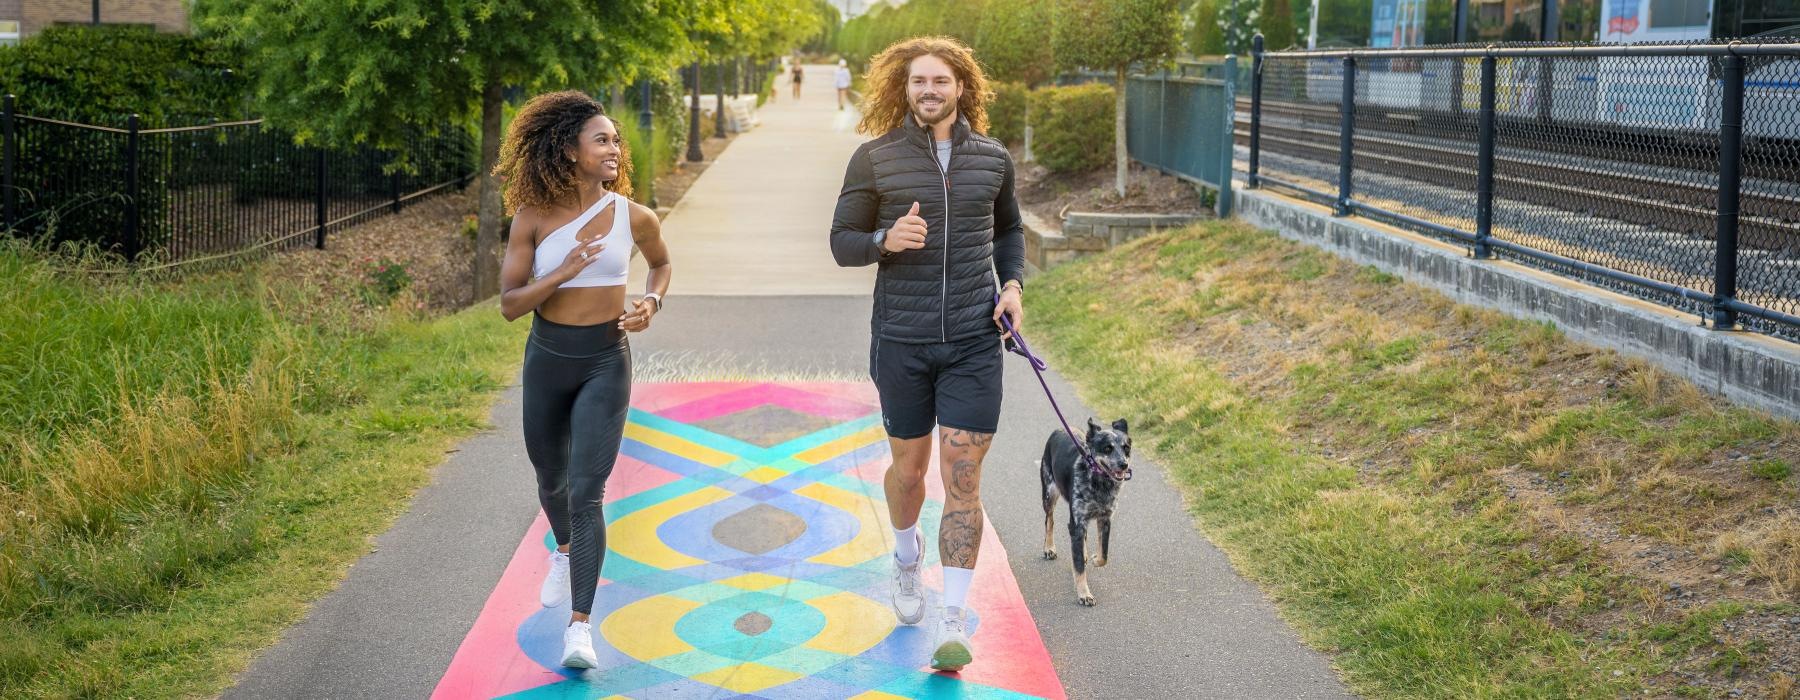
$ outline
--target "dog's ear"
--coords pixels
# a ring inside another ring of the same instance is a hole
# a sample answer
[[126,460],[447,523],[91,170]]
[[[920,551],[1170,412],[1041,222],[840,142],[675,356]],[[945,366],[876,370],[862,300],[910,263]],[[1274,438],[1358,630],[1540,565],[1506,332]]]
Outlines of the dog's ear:
[[1091,436],[1104,429],[1100,425],[1091,415],[1088,419],[1088,435]]
[[1122,433],[1129,433],[1126,419],[1120,418],[1112,423],[1112,428],[1116,431]]

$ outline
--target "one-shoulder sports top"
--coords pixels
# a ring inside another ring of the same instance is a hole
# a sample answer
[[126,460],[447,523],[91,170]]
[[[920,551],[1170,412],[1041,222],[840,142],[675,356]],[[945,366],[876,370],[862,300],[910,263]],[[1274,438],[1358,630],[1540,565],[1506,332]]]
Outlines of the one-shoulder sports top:
[[590,264],[571,280],[558,287],[621,286],[628,281],[630,256],[634,241],[631,230],[628,199],[609,192],[579,216],[552,232],[539,243],[535,250],[533,274],[537,278],[546,277],[560,265],[576,245],[588,245],[577,241],[577,233],[611,203],[615,204],[612,226],[606,234],[594,240],[604,242],[605,247],[599,254],[601,260]]

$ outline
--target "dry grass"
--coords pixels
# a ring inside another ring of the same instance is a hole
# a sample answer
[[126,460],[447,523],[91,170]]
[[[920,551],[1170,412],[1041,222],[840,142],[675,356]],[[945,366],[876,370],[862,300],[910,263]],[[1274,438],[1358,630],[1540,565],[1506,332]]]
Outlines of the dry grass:
[[[1154,236],[1081,265],[1054,271],[1041,286],[1050,297],[1126,299],[1127,320],[1112,325],[1050,314],[1039,317],[1082,329],[1056,332],[1060,352],[1076,352],[1083,366],[1120,351],[1082,333],[1152,338],[1144,356],[1119,358],[1137,372],[1188,374],[1181,363],[1207,368],[1229,383],[1203,390],[1213,397],[1170,396],[1156,399],[1161,420],[1179,424],[1197,413],[1235,417],[1243,404],[1260,404],[1272,411],[1270,437],[1305,446],[1304,453],[1354,470],[1362,486],[1438,512],[1444,526],[1472,517],[1507,530],[1506,545],[1481,556],[1500,557],[1497,586],[1524,608],[1595,652],[1643,643],[1655,653],[1640,672],[1646,689],[1756,689],[1744,674],[1749,670],[1800,671],[1800,625],[1749,623],[1767,611],[1798,610],[1800,489],[1788,466],[1800,463],[1800,425],[1729,405],[1639,359],[1571,342],[1553,327],[1454,304],[1434,292],[1238,225],[1220,224]],[[1655,625],[1672,625],[1668,639],[1650,638]]]

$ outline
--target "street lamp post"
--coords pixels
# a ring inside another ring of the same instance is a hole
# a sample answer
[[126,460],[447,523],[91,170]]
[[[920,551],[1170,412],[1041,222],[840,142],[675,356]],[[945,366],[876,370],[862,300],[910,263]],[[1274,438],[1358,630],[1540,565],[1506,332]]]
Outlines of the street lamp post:
[[652,101],[652,86],[649,78],[640,80],[641,90],[641,110],[639,116],[640,125],[643,136],[646,156],[644,160],[645,166],[640,182],[648,193],[646,199],[651,208],[657,208],[654,183],[654,131]]
[[686,158],[689,162],[699,162],[704,160],[704,155],[700,145],[699,116],[700,84],[700,64],[698,59],[691,65],[693,84],[690,101],[690,112],[688,142]]
[[726,85],[725,62],[721,60],[716,63],[717,88],[715,110],[715,138],[725,138],[725,91]]

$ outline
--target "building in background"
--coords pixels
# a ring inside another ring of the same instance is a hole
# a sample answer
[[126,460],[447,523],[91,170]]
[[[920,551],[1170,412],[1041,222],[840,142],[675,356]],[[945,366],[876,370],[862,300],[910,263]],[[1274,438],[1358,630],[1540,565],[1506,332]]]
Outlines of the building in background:
[[92,24],[149,26],[161,31],[186,32],[189,28],[186,0],[0,0],[0,45],[16,44],[20,39],[31,36],[49,26],[60,24]]
[[1689,41],[1699,39],[1762,36],[1800,36],[1800,0],[1317,0],[1293,3],[1303,14],[1308,5],[1318,8],[1317,41],[1321,48],[1355,46],[1402,46],[1424,44],[1554,41],[1593,42]]

